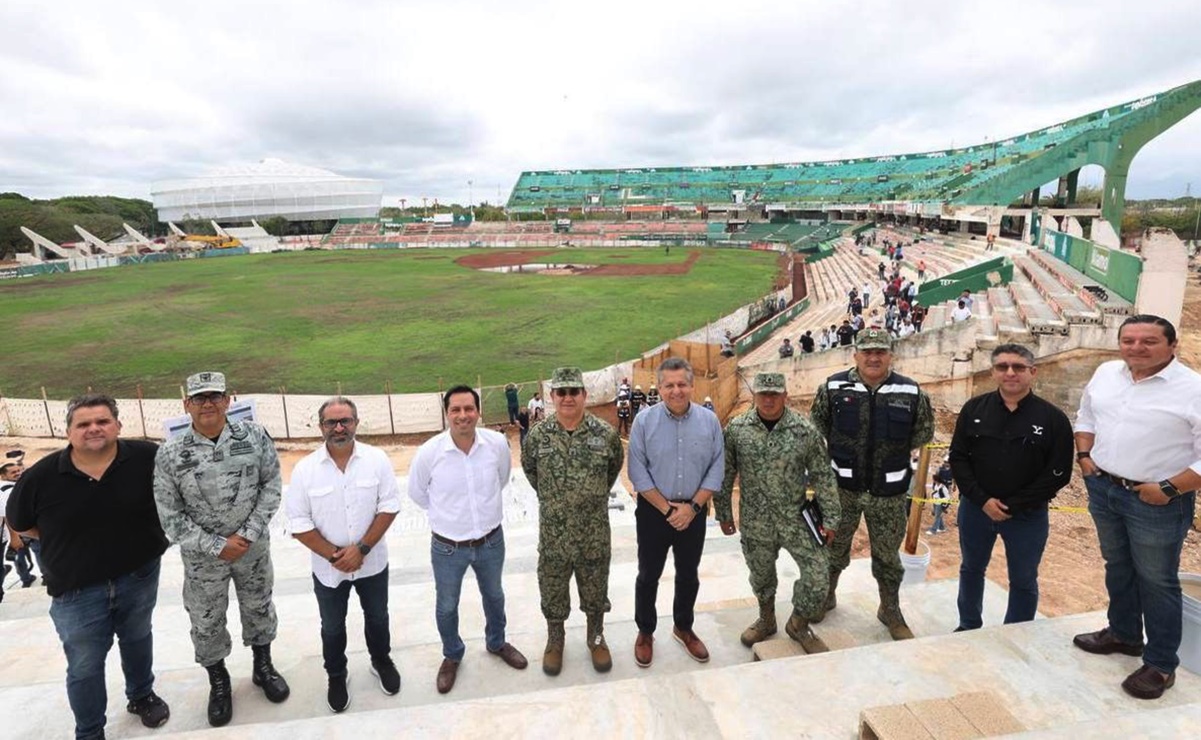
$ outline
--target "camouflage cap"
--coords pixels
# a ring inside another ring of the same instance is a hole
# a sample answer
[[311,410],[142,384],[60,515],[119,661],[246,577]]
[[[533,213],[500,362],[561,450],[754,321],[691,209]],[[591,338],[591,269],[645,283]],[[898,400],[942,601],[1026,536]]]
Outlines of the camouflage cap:
[[584,388],[583,375],[582,370],[577,367],[561,367],[554,370],[552,376],[549,387],[553,390],[563,388]]
[[785,393],[787,389],[783,373],[772,373],[762,372],[756,374],[752,386],[753,393]]
[[855,343],[855,348],[861,350],[875,349],[892,350],[892,339],[886,330],[878,328],[868,328],[860,331]]
[[186,381],[186,394],[189,398],[200,393],[213,392],[219,392],[224,393],[226,390],[226,380],[224,374],[219,372],[201,372],[189,376]]

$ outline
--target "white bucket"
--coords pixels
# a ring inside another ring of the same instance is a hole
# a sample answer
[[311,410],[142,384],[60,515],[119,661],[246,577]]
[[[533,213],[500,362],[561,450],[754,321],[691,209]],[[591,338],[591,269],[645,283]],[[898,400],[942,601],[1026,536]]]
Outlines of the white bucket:
[[922,583],[926,580],[927,572],[931,559],[931,552],[927,543],[923,540],[919,540],[917,544],[917,553],[911,555],[902,548],[899,553],[904,569],[902,585]]
[[[1183,620],[1182,637],[1178,653],[1181,665],[1193,673],[1201,674],[1201,575],[1181,572],[1179,578],[1184,591],[1183,600]],[[1194,595],[1189,594],[1190,589]]]

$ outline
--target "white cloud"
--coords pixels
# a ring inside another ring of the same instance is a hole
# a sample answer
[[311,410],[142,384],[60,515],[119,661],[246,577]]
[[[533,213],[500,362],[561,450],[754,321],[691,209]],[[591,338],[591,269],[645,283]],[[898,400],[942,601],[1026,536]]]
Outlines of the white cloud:
[[[469,179],[476,198],[504,199],[521,169],[753,163],[919,151],[1015,134],[1201,77],[1201,59],[1190,31],[1201,26],[1201,7],[1194,2],[1143,2],[1136,9],[1116,0],[1041,3],[1035,6],[944,2],[705,1],[573,3],[525,0],[483,5],[462,0],[238,2],[176,3],[8,0],[0,9],[7,44],[0,51],[0,188],[45,197],[74,193],[111,193],[148,198],[150,182],[269,156],[385,180],[387,198],[467,200]],[[1193,115],[1146,148],[1131,170],[1130,196],[1178,195],[1189,181],[1201,192],[1201,115]]]

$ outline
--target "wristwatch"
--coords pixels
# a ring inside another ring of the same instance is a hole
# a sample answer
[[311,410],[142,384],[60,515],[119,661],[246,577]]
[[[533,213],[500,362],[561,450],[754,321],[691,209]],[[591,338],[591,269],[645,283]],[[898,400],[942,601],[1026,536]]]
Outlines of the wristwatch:
[[1080,461],[1087,458],[1091,458],[1091,454],[1090,451],[1080,451],[1076,453],[1076,457],[1077,461]]
[[704,509],[694,501],[689,501],[690,506],[696,515],[700,515]]
[[357,547],[363,557],[367,556],[371,552],[372,547],[360,541],[357,543]]
[[334,563],[339,559],[337,554],[338,550],[335,550],[334,554],[331,554],[327,559],[329,563]]
[[1168,478],[1159,482],[1158,484],[1162,492],[1169,498],[1174,498],[1178,496],[1182,493]]

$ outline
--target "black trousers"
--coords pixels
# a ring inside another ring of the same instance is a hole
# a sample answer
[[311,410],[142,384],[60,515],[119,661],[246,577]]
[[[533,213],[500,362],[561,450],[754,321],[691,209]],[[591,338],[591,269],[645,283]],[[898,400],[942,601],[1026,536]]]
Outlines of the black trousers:
[[699,588],[698,568],[703,552],[706,533],[706,517],[704,513],[697,515],[687,530],[679,531],[672,527],[657,509],[640,496],[636,508],[636,528],[638,547],[638,573],[635,586],[635,621],[641,633],[654,634],[658,619],[656,601],[658,588],[669,550],[674,553],[675,585],[673,608],[673,620],[676,627],[684,631],[691,630],[694,622],[694,608]]

